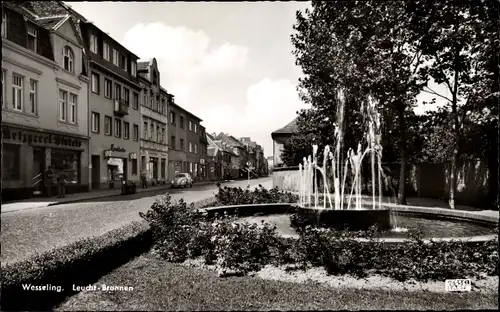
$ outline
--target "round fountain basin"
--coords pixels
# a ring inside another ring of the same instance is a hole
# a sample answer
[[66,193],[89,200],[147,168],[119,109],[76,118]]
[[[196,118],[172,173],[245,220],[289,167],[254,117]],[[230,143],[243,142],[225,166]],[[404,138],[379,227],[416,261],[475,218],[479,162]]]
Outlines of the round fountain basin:
[[[349,217],[348,213],[359,218],[360,214],[353,214],[368,211],[372,213],[390,214],[388,219],[384,217],[383,222],[390,221],[390,215],[396,213],[397,226],[408,230],[418,227],[423,233],[424,239],[443,240],[463,240],[473,244],[479,242],[489,241],[498,237],[498,216],[488,216],[477,214],[473,212],[437,208],[404,206],[402,207],[390,207],[390,209],[374,210],[370,209],[356,210],[330,210],[325,212],[328,213],[343,212],[347,214],[341,217]],[[326,209],[316,209],[301,207],[297,204],[277,203],[275,204],[250,204],[230,206],[223,206],[200,209],[210,216],[222,215],[226,214],[239,216],[238,222],[247,222],[259,224],[263,221],[276,224],[278,233],[284,237],[297,238],[299,235],[290,223],[290,213],[301,211],[312,214],[312,210],[320,210],[324,214]],[[407,232],[393,231],[385,226],[382,236],[383,243],[394,244],[404,243],[408,238]]]
[[306,220],[306,224],[315,227],[334,228],[332,229],[340,230],[347,229],[356,231],[363,230],[368,230],[371,226],[376,226],[381,230],[387,230],[391,228],[391,215],[389,209],[370,209],[364,208],[356,210],[353,209],[349,210],[340,210],[311,207],[298,206],[295,211]]

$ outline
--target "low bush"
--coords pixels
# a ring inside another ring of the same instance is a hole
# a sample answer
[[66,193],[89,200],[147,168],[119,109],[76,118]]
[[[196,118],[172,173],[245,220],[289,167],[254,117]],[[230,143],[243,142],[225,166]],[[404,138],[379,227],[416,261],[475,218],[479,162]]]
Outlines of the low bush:
[[298,196],[290,192],[283,191],[276,187],[270,190],[268,190],[261,185],[252,191],[248,188],[244,190],[239,187],[230,188],[232,187],[222,187],[218,183],[218,192],[215,196],[215,202],[206,205],[205,207],[223,206],[235,205],[252,204],[275,203],[296,203],[298,200]]
[[[374,227],[367,231],[338,231],[307,226],[300,216],[292,214],[290,219],[293,226],[298,229],[299,239],[285,239],[279,236],[274,225],[267,223],[255,224],[243,223],[230,216],[225,215],[210,219],[182,201],[174,203],[167,197],[151,206],[151,210],[141,216],[149,222],[154,240],[154,249],[157,254],[170,261],[183,261],[188,258],[204,257],[206,264],[215,264],[222,274],[241,274],[258,269],[264,265],[270,263],[278,265],[291,264],[304,268],[314,266],[324,267],[329,274],[349,274],[362,277],[375,272],[401,281],[410,279],[423,280],[433,279],[438,280],[479,276],[483,274],[498,275],[498,255],[497,248],[498,240],[484,243],[472,244],[461,241],[443,241],[427,243],[422,239],[422,233],[417,229],[409,231],[408,243],[387,246],[380,240],[381,232]],[[230,188],[219,188],[214,205],[232,205],[271,202],[269,198],[276,202],[286,202],[293,201],[293,194],[282,192],[277,189],[268,191],[262,188],[253,191]]]
[[[1,274],[2,286],[2,310],[44,310],[49,309],[69,295],[73,294],[72,285],[87,285],[96,281],[103,275],[132,258],[148,250],[152,242],[148,226],[143,222],[134,222],[129,225],[109,232],[101,236],[84,239],[62,247],[40,254],[36,254],[28,259],[2,266]],[[25,290],[22,286],[52,286],[56,288],[51,291]]]

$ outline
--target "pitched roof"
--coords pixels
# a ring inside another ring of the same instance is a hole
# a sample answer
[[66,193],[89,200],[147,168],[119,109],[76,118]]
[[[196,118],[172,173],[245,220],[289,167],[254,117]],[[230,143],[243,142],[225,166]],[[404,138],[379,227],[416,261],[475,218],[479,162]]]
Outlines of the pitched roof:
[[137,64],[137,70],[139,71],[143,71],[148,69],[150,62],[148,61],[138,61]]
[[209,146],[207,149],[207,155],[210,157],[214,157],[216,156],[218,152],[218,148],[213,146]]
[[297,131],[297,121],[298,117],[296,117],[296,118],[285,126],[271,133],[274,134],[292,134]]
[[37,19],[38,24],[43,27],[50,30],[50,29],[54,29],[61,21],[69,16],[69,14],[65,16],[56,16],[44,17]]

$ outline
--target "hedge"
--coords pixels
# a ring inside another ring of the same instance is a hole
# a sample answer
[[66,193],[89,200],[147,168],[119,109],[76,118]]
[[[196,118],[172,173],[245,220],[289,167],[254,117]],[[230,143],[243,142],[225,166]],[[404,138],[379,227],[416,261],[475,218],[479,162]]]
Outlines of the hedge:
[[[103,235],[84,239],[75,242],[40,254],[35,254],[29,258],[2,266],[1,275],[1,310],[50,310],[69,296],[77,293],[73,290],[73,285],[84,286],[97,282],[99,278],[150,249],[152,245],[151,231],[148,224],[143,221],[135,221],[125,226],[108,232]],[[43,286],[61,286],[61,291],[42,291],[24,290],[22,285]],[[196,207],[201,207],[215,200],[211,198],[194,203]]]

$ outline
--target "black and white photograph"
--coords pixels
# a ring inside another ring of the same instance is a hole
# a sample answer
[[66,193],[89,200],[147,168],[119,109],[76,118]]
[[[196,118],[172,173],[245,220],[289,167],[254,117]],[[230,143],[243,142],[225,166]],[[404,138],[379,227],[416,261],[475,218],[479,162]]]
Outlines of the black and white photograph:
[[0,307],[1,311],[215,311],[368,310],[498,310],[499,216],[500,0],[315,0],[311,1],[162,1],[152,2],[2,1],[1,230],[1,284]]

